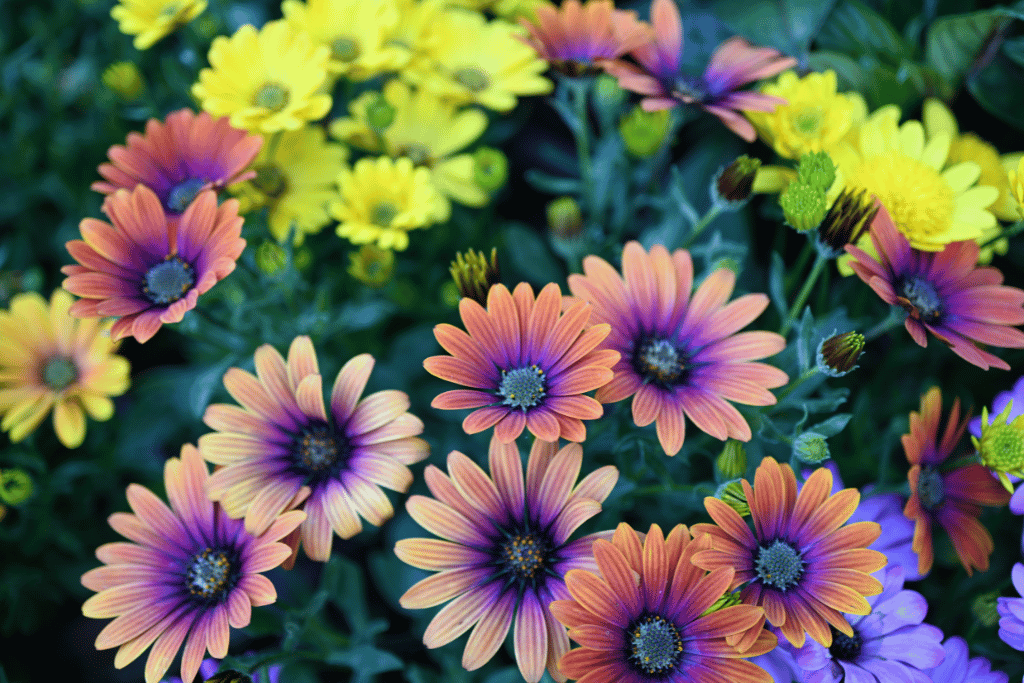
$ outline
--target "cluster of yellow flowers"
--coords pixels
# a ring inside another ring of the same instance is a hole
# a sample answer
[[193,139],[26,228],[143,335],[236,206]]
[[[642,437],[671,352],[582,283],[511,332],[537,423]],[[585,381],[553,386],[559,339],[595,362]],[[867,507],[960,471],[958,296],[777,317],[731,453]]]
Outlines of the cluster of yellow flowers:
[[[994,252],[1004,254],[1007,247],[999,221],[1017,221],[1024,202],[1014,196],[1009,171],[1021,161],[1022,152],[1000,156],[994,146],[973,133],[961,133],[954,115],[939,100],[926,100],[921,121],[909,120],[901,124],[902,110],[890,104],[870,113],[864,100],[857,92],[838,92],[836,73],[829,71],[799,77],[788,71],[762,89],[766,93],[784,98],[789,103],[771,112],[746,112],[759,134],[783,158],[796,159],[806,153],[826,151],[837,166],[836,179],[827,195],[832,202],[843,189],[863,190],[877,198],[915,249],[938,252],[953,241],[975,240],[982,244],[981,261],[990,261]],[[766,189],[773,172],[768,169],[759,189]],[[785,183],[788,174],[775,170],[773,178]],[[870,243],[863,237],[860,246],[870,249]],[[850,272],[846,267],[841,257],[841,271]]]

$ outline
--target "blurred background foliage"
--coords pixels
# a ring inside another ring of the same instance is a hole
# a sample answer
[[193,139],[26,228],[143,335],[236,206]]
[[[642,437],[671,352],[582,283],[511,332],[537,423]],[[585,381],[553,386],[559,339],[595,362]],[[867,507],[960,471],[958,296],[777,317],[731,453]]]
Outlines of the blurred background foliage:
[[[0,434],[0,469],[22,468],[32,479],[32,494],[0,519],[0,681],[141,681],[142,658],[121,672],[113,669],[113,650],[96,652],[91,644],[103,624],[82,618],[80,574],[95,565],[94,547],[117,538],[104,521],[111,512],[127,509],[124,487],[137,481],[160,493],[163,461],[207,431],[200,418],[208,403],[230,400],[219,379],[229,366],[251,367],[252,352],[263,342],[284,350],[296,334],[312,336],[325,376],[332,377],[349,357],[367,351],[378,359],[368,390],[395,388],[410,393],[413,413],[423,418],[435,466],[454,448],[484,461],[487,437],[464,435],[460,415],[432,410],[429,401],[448,386],[423,371],[422,359],[439,352],[431,328],[458,319],[448,267],[457,250],[498,248],[503,282],[563,283],[587,252],[616,262],[624,240],[682,246],[695,220],[710,208],[709,181],[745,147],[715,120],[672,118],[667,138],[649,157],[628,152],[617,127],[630,104],[624,92],[605,84],[592,89],[587,122],[574,116],[567,94],[525,100],[508,116],[494,115],[481,143],[502,149],[510,160],[508,183],[482,210],[455,206],[450,222],[415,233],[386,285],[372,288],[347,273],[352,246],[327,229],[295,249],[270,249],[265,215],[248,216],[243,234],[250,243],[235,273],[200,299],[199,309],[142,347],[129,338],[120,350],[132,363],[132,389],[118,400],[114,420],[89,424],[86,443],[72,452],[61,446],[47,423],[20,445]],[[7,0],[0,36],[0,307],[19,291],[49,292],[61,284],[60,266],[71,262],[63,243],[77,237],[80,219],[100,216],[100,195],[88,189],[109,146],[173,109],[194,105],[187,94],[213,37],[280,16],[277,2],[212,2],[200,18],[143,53],[118,31],[105,0]],[[701,67],[720,42],[734,33],[798,57],[801,69],[836,69],[842,90],[860,90],[872,109],[893,102],[915,117],[927,95],[948,101],[964,130],[980,131],[1002,152],[1024,149],[1024,8],[963,0],[768,0],[683,3],[688,60]],[[325,567],[301,560],[293,572],[273,571],[280,602],[254,613],[252,626],[234,634],[228,664],[244,670],[284,662],[287,683],[323,680],[505,683],[520,680],[509,652],[474,673],[460,668],[463,639],[433,652],[422,647],[421,635],[434,610],[412,613],[399,608],[398,596],[426,574],[400,563],[390,551],[399,538],[426,535],[402,510],[402,496],[390,495],[399,512],[393,521],[339,544]],[[960,396],[976,412],[1016,378],[1016,373],[982,372],[935,344],[924,352],[899,328],[870,341],[858,372],[826,383],[820,375],[801,383],[777,406],[761,411],[740,407],[756,432],[748,451],[748,476],[765,453],[789,460],[789,443],[810,410],[809,425],[843,413],[852,419],[829,443],[847,485],[872,483],[893,491],[905,481],[905,459],[898,441],[925,388],[938,383],[946,396]],[[585,472],[610,462],[621,469],[619,484],[587,531],[610,528],[623,519],[641,528],[701,520],[703,496],[714,493],[719,442],[692,429],[680,456],[665,458],[651,429],[634,428],[627,404],[618,404],[587,429]],[[691,247],[699,275],[725,264],[741,272],[738,291],[771,291],[775,303],[753,327],[776,330],[800,282],[801,237],[783,227],[774,197],[758,197],[744,210],[719,216]],[[1000,642],[991,623],[965,611],[965,605],[1009,587],[1010,568],[1019,558],[1020,521],[1002,509],[982,517],[998,539],[991,571],[966,578],[949,547],[939,547],[932,577],[913,586],[930,600],[929,622],[968,639],[973,650],[1016,679],[1024,672],[1019,655]],[[787,351],[770,361],[799,378],[819,341],[837,330],[868,329],[884,318],[883,305],[857,280],[832,274],[821,281]],[[136,63],[146,83],[141,97],[128,103],[102,84],[103,69],[120,60]],[[545,206],[558,195],[575,196],[584,208],[580,236],[560,234],[545,221]],[[582,196],[572,133],[590,130],[594,182],[591,196]],[[1024,247],[1017,239],[995,263],[1019,286]],[[769,160],[771,151],[759,143],[746,153]],[[334,116],[348,111],[344,96],[335,99]],[[424,493],[420,464],[411,493]],[[646,2],[619,4],[647,15]],[[1001,354],[1018,368],[1024,353]]]

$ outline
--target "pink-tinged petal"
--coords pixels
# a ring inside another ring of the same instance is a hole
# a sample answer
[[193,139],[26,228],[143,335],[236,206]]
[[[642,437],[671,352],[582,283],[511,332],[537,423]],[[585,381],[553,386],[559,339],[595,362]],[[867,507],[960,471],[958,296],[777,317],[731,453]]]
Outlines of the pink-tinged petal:
[[[524,412],[516,410],[510,410],[495,425],[495,435],[502,443],[509,443],[515,440],[523,431],[526,425],[526,416]],[[484,410],[489,410],[486,408],[476,412],[478,413]],[[464,430],[466,426],[464,421]]]
[[431,571],[442,571],[461,567],[482,566],[488,561],[488,556],[482,552],[457,543],[437,539],[425,538],[406,538],[398,541],[395,546],[394,551],[397,557],[404,562],[420,569]]
[[295,398],[298,406],[304,415],[327,423],[327,417],[322,384],[322,379],[320,375],[308,375],[301,380],[296,390]]
[[634,372],[630,369],[622,369],[616,371],[615,376],[605,385],[598,389],[595,395],[596,400],[602,403],[613,403],[622,400],[631,396],[643,385],[641,378]]
[[364,434],[385,425],[407,411],[410,405],[409,398],[404,392],[396,390],[383,390],[372,394],[364,398],[356,407],[346,427],[346,432],[351,435]]
[[574,600],[588,611],[619,627],[625,627],[633,616],[626,612],[624,607],[617,596],[607,585],[593,573],[581,570],[570,570],[566,575],[566,585]]
[[597,501],[585,498],[578,498],[568,502],[556,519],[551,531],[552,537],[557,544],[562,544],[569,538],[574,531],[586,521],[601,512],[601,504]]
[[187,616],[183,615],[179,620],[171,624],[156,640],[147,660],[145,671],[146,683],[156,683],[161,680],[173,661],[181,645],[192,626],[195,618],[195,614]]
[[257,537],[264,532],[279,516],[286,509],[288,504],[299,490],[301,484],[298,480],[271,481],[267,482],[251,502],[246,513],[245,522],[246,530]]
[[554,441],[559,438],[561,431],[560,425],[554,414],[546,407],[532,409],[526,414],[527,418],[527,426],[529,430],[536,438],[548,441]]
[[250,435],[262,440],[282,440],[282,432],[239,407],[227,404],[212,404],[207,407],[203,417],[204,423],[212,429],[224,432],[234,432]]
[[525,487],[522,466],[518,446],[514,443],[504,444],[492,437],[489,448],[489,466],[504,507],[517,521],[523,518]]
[[508,368],[515,367],[523,361],[521,349],[522,336],[520,331],[518,314],[512,295],[505,286],[494,286],[488,291],[487,304],[488,317],[494,328],[503,367]]
[[487,389],[494,391],[497,386],[497,372],[491,373],[482,372],[479,366],[459,358],[448,356],[432,356],[424,360],[424,368],[431,374],[442,379],[461,385],[479,389]]
[[368,446],[378,444],[374,449],[381,450],[395,445],[386,443],[399,439],[403,440],[412,447],[413,453],[408,453],[408,447],[404,447],[398,451],[403,457],[415,455],[422,456],[408,461],[402,460],[405,464],[411,464],[423,459],[428,451],[423,440],[407,438],[423,433],[423,422],[415,416],[409,413],[404,413],[391,422],[379,428],[367,433],[350,437],[351,445],[356,446]]
[[617,598],[629,615],[638,615],[643,608],[641,590],[638,584],[636,576],[626,559],[616,547],[607,541],[599,540],[594,542],[592,550],[601,575],[610,590]]
[[168,543],[174,543],[179,539],[187,538],[187,533],[180,519],[168,508],[166,504],[146,488],[136,484],[130,484],[127,490],[127,497],[129,504],[140,520],[148,526]]
[[330,520],[322,502],[322,497],[311,497],[305,504],[304,509],[307,514],[307,518],[300,527],[301,533],[301,543],[305,548],[307,556],[314,561],[326,562],[330,556],[332,544],[333,531]]
[[296,426],[294,422],[281,407],[272,401],[257,378],[249,373],[237,368],[229,368],[223,378],[223,382],[230,395],[240,404],[248,410],[267,421],[291,430]]
[[[503,365],[505,361],[500,340],[486,311],[480,304],[467,297],[460,300],[459,307],[460,314],[466,329],[474,340],[479,343],[486,355],[487,360],[496,365]],[[494,287],[505,287],[499,284]]]
[[470,520],[450,506],[428,497],[413,494],[406,503],[407,510],[416,522],[426,530],[444,539],[482,548],[489,546],[489,541]]
[[431,649],[447,644],[460,636],[479,621],[487,611],[493,608],[498,591],[497,586],[477,588],[461,595],[440,610],[431,621],[426,630],[423,637],[424,644]]
[[448,469],[454,483],[463,497],[486,517],[497,520],[504,517],[504,505],[496,485],[479,466],[465,455],[457,451],[452,451],[448,457]]
[[546,527],[558,514],[564,506],[579,474],[582,462],[582,448],[577,444],[569,444],[557,452],[551,462],[540,484],[538,499],[532,501],[537,507],[538,516],[541,527]]
[[331,481],[321,498],[323,510],[332,529],[336,533],[343,539],[352,538],[362,530],[362,524],[357,513],[357,505],[347,487],[336,481]]
[[656,430],[660,444],[667,455],[673,456],[681,450],[685,437],[685,422],[682,408],[669,404],[664,407],[659,414],[656,421]]
[[165,612],[157,607],[165,607],[165,605],[147,605],[143,607],[138,607],[116,618],[105,626],[96,639],[95,644],[96,650],[101,650],[119,646],[141,635],[166,616]]
[[471,671],[479,668],[488,662],[496,653],[504,641],[510,628],[515,610],[515,596],[512,592],[508,592],[499,599],[483,616],[477,624],[467,641],[462,660],[462,664],[464,668]]
[[465,593],[481,583],[487,574],[487,569],[473,568],[458,568],[440,572],[416,583],[399,598],[400,605],[407,609],[423,609],[436,606]]
[[648,384],[640,387],[633,399],[632,406],[633,417],[636,425],[642,427],[649,425],[656,420],[663,409],[671,409],[671,403],[664,398],[662,390],[653,385]]
[[481,391],[469,390],[451,390],[442,393],[433,399],[432,406],[442,410],[463,409],[473,409],[496,404],[497,400],[495,396]]
[[311,339],[307,336],[301,334],[293,340],[289,348],[287,362],[287,380],[292,392],[296,390],[302,378],[311,374],[320,374],[318,363]]
[[529,683],[537,683],[543,675],[548,656],[548,640],[547,625],[544,616],[545,608],[540,603],[535,593],[528,590],[524,595],[517,614],[514,635],[514,644],[515,654],[521,675]]
[[592,472],[582,479],[573,491],[570,500],[574,500],[578,498],[590,498],[600,503],[604,501],[611,492],[617,481],[619,474],[618,469],[612,465],[607,465]]
[[[226,604],[222,604],[212,610],[212,616],[209,628],[206,646],[213,658],[222,659],[227,655],[230,629],[229,621],[228,608]],[[201,659],[202,653],[199,654]]]
[[276,590],[273,583],[266,577],[261,574],[250,574],[241,578],[237,587],[239,591],[241,591],[248,595],[252,605],[257,607],[264,606],[274,603],[277,598]]
[[552,411],[571,417],[579,419],[599,419],[603,413],[603,409],[600,403],[591,397],[577,395],[575,396],[553,396],[546,399],[544,404]]
[[548,635],[548,649],[546,666],[549,674],[556,683],[565,683],[567,677],[558,670],[558,662],[570,648],[570,643],[566,628],[555,619],[547,608],[544,612],[545,623]]
[[228,597],[227,608],[230,626],[234,628],[243,628],[249,624],[251,620],[251,603],[248,595],[243,590],[233,590]]
[[369,354],[360,354],[347,361],[336,377],[331,396],[331,410],[334,417],[341,425],[347,422],[365,388],[367,382],[374,366],[374,358]]
[[[490,406],[478,409],[465,418],[462,425],[464,431],[468,434],[474,434],[485,430],[495,425],[510,413],[511,409],[506,406]],[[505,442],[509,442],[516,437],[514,435],[511,440],[510,438]]]

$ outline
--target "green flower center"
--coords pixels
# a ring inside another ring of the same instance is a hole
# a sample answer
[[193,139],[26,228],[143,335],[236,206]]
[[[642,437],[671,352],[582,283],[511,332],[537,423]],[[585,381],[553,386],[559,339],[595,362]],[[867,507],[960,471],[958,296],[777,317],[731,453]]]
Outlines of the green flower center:
[[282,85],[275,83],[268,83],[260,87],[255,94],[253,100],[253,104],[258,107],[264,108],[276,113],[282,111],[288,104],[290,97],[289,90]]
[[286,192],[288,184],[286,176],[277,166],[270,164],[255,166],[256,175],[252,182],[259,191],[271,198],[275,198],[280,196]]
[[855,629],[852,638],[831,627],[833,639],[832,645],[828,648],[833,659],[852,662],[856,661],[860,655],[863,644],[863,639]]
[[72,385],[78,378],[78,372],[76,364],[69,358],[64,356],[55,356],[48,360],[43,367],[42,372],[42,379],[44,384],[51,389],[55,391],[60,391]]
[[1019,417],[1011,421],[997,421],[987,425],[983,422],[982,435],[979,445],[979,454],[984,465],[998,472],[1007,472],[1019,470],[1024,466],[1024,421]]
[[297,454],[302,464],[312,472],[320,472],[330,467],[337,461],[339,453],[338,442],[327,425],[316,425],[303,430],[297,440]]
[[214,552],[210,548],[206,548],[203,552],[194,556],[185,571],[185,583],[190,593],[194,596],[206,599],[215,599],[223,595],[229,587],[229,580],[231,576],[231,564],[223,551]]
[[392,223],[399,213],[399,209],[394,203],[387,201],[382,201],[374,205],[370,211],[370,219],[373,224],[383,227],[390,227]]
[[807,136],[816,136],[821,128],[823,111],[820,107],[804,108],[800,113],[795,116],[793,122],[795,129],[801,134]]
[[193,267],[178,256],[165,256],[165,260],[153,266],[146,272],[144,279],[143,294],[153,303],[159,305],[166,305],[178,301],[195,283],[195,273]]
[[941,504],[945,498],[945,489],[943,477],[935,468],[931,467],[922,468],[918,479],[917,492],[921,500],[922,505],[927,509],[933,509]]
[[667,673],[677,665],[683,651],[682,639],[676,626],[660,616],[648,615],[635,622],[628,632],[629,654],[629,663],[643,674],[651,675]]
[[399,156],[404,156],[410,159],[414,165],[429,165],[432,156],[429,148],[422,144],[418,143],[409,143],[400,148],[399,152]]
[[545,395],[546,382],[544,372],[536,365],[501,372],[502,377],[498,392],[504,399],[502,403],[525,411],[537,405]]
[[476,67],[466,67],[455,70],[453,74],[454,80],[472,92],[477,93],[482,91],[489,87],[490,80],[486,72]]
[[189,178],[171,188],[167,196],[165,203],[165,207],[170,211],[176,213],[182,213],[189,206],[196,196],[206,183],[205,179],[199,178]]
[[804,572],[804,562],[799,552],[787,542],[781,539],[776,539],[770,546],[759,548],[755,562],[755,570],[762,582],[783,592],[797,585]]
[[943,314],[943,301],[932,283],[922,277],[912,277],[903,282],[900,292],[912,308],[909,312],[913,314],[915,310],[918,315],[925,323],[937,323]]
[[657,381],[664,384],[670,384],[679,379],[685,368],[679,352],[673,344],[663,339],[657,339],[647,343],[641,347],[638,357],[640,374],[648,381]]
[[500,548],[500,556],[506,570],[521,580],[533,578],[537,572],[543,568],[549,551],[548,544],[534,534],[524,533],[512,536],[503,543]]
[[360,47],[356,40],[346,37],[339,37],[332,41],[331,46],[331,50],[332,58],[338,61],[347,62],[355,60],[360,54]]

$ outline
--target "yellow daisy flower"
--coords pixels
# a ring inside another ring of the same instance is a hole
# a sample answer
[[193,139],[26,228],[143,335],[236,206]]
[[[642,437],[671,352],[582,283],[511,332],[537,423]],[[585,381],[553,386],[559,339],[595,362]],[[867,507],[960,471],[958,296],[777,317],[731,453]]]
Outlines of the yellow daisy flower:
[[994,187],[976,185],[981,172],[978,163],[965,161],[946,167],[952,138],[946,133],[939,133],[927,140],[921,122],[911,120],[899,126],[900,108],[889,104],[873,113],[860,128],[857,147],[842,146],[830,152],[837,167],[837,179],[830,191],[830,199],[843,188],[862,189],[878,198],[888,211],[898,229],[906,236],[914,248],[926,251],[940,251],[950,242],[977,238],[997,224],[995,218],[988,208],[999,195]]
[[1008,179],[1012,194],[1016,202],[1019,215],[1024,219],[1024,157],[1021,157],[1015,170],[1011,168],[1008,172]]
[[266,205],[269,211],[269,229],[273,237],[280,242],[284,242],[293,224],[295,228],[294,244],[302,244],[306,235],[318,232],[332,220],[327,207],[337,194],[335,182],[348,157],[348,150],[342,145],[326,141],[326,135],[320,126],[307,126],[297,131],[280,133],[278,138],[266,140],[252,166],[257,174],[255,179],[228,187],[229,191],[240,199],[240,213],[246,213]]
[[436,50],[439,36],[433,29],[445,8],[445,0],[395,0],[398,13],[398,22],[384,34],[384,44],[408,52],[408,60],[402,70],[421,70],[429,73],[434,65],[430,56]]
[[286,22],[295,29],[310,36],[314,44],[328,47],[330,52],[327,68],[332,75],[343,75],[351,80],[363,81],[385,72],[399,69],[409,60],[409,52],[401,47],[385,44],[385,38],[398,23],[398,10],[395,0],[299,0],[283,0],[282,9]]
[[34,431],[52,409],[54,426],[58,438],[66,448],[76,448],[82,444],[86,433],[85,413],[99,422],[110,419],[115,409],[110,397],[123,394],[129,387],[129,362],[114,352],[118,345],[109,335],[112,322],[102,322],[97,318],[80,320],[71,316],[68,311],[74,299],[66,291],[59,289],[53,292],[49,305],[43,297],[33,292],[17,294],[12,298],[9,309],[0,311],[0,429],[9,432],[10,441],[18,442]]
[[460,104],[476,103],[496,111],[507,112],[516,106],[518,96],[551,93],[552,83],[541,75],[547,68],[547,63],[538,57],[536,51],[513,36],[526,34],[525,29],[501,20],[487,22],[479,13],[453,9],[442,13],[432,28],[438,39],[432,51],[433,68],[429,71],[423,68],[407,68],[401,73],[404,77]]
[[313,44],[308,35],[294,29],[284,20],[267,23],[258,33],[252,25],[244,25],[230,38],[219,36],[213,40],[208,57],[212,68],[204,68],[199,75],[199,80],[192,88],[192,95],[201,102],[203,109],[215,116],[230,116],[231,126],[255,132],[266,133],[300,129],[306,122],[322,118],[331,107],[331,96],[320,91],[326,80],[329,51],[326,46]]
[[822,73],[812,72],[800,79],[792,70],[782,73],[775,83],[768,84],[761,88],[763,93],[783,98],[789,103],[775,108],[774,112],[747,111],[743,112],[758,131],[759,135],[783,157],[795,160],[806,153],[832,150],[841,143],[858,121],[858,114],[865,109],[863,101],[857,93],[837,93],[837,78],[834,71],[828,70]]
[[395,110],[392,123],[380,133],[374,132],[367,119],[367,108],[380,95],[375,92],[365,93],[350,104],[351,117],[336,119],[330,126],[330,135],[374,152],[382,152],[394,158],[406,156],[417,166],[423,166],[429,170],[432,183],[447,197],[469,206],[482,206],[488,202],[488,194],[474,180],[474,160],[472,154],[456,154],[478,139],[487,127],[487,115],[476,109],[457,110],[455,105],[424,89],[414,90],[401,81],[393,80],[384,85],[383,97]]
[[535,22],[537,8],[545,5],[554,6],[547,0],[450,0],[449,6],[463,8],[480,12],[489,11],[500,18],[510,21],[516,21],[521,17]]
[[182,25],[187,24],[206,9],[208,0],[121,0],[111,10],[111,17],[117,21],[119,29],[123,34],[135,36],[133,43],[136,49],[141,50],[147,49]]
[[376,243],[379,248],[401,251],[408,247],[408,231],[444,221],[448,218],[443,197],[431,183],[427,168],[417,167],[406,157],[393,160],[388,157],[360,159],[351,170],[346,168],[339,173],[340,198],[330,206],[331,213],[340,223],[336,233],[356,244]]

